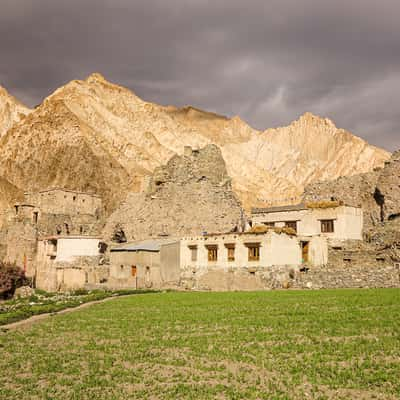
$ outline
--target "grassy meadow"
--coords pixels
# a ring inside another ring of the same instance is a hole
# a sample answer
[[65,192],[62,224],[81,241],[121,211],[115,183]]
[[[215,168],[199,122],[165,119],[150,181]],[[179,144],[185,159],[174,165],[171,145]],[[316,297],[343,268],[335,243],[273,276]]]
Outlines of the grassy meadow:
[[0,399],[287,399],[400,399],[400,291],[395,289],[380,290],[292,291],[218,293],[150,293],[118,298],[67,314],[51,316],[45,320],[23,328],[0,332]]

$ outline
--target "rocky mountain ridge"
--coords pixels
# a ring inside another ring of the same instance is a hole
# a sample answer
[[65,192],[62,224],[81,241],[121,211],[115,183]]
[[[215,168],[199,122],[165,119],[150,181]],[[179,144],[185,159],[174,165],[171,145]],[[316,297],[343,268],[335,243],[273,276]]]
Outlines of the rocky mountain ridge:
[[22,104],[16,99],[8,93],[6,89],[0,86],[0,138],[16,123],[22,120],[25,116],[31,112],[31,110]]
[[106,81],[100,74],[93,74],[83,81],[72,81],[57,90],[32,112],[16,107],[22,113],[10,112],[3,119],[3,127],[11,126],[0,139],[0,174],[16,187],[25,190],[37,190],[57,186],[80,190],[91,190],[103,196],[110,212],[131,192],[142,192],[146,187],[148,178],[157,167],[164,164],[175,154],[181,155],[186,145],[198,148],[213,144],[220,147],[232,185],[245,207],[294,202],[299,200],[305,185],[318,180],[334,179],[340,176],[367,172],[382,165],[391,156],[388,152],[369,145],[363,140],[335,127],[331,121],[307,113],[287,127],[267,130],[262,133],[252,128],[238,117],[228,118],[189,107],[162,106],[144,101],[127,89]]

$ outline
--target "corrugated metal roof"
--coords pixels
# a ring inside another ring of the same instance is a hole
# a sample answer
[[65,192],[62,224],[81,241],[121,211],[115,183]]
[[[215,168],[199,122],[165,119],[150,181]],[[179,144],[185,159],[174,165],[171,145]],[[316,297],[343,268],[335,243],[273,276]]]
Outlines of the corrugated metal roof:
[[126,252],[143,251],[156,252],[160,251],[161,246],[164,245],[178,242],[178,239],[174,239],[168,238],[170,239],[151,239],[143,241],[127,243],[114,247],[109,250],[112,252],[119,252],[117,251]]
[[252,208],[252,214],[265,213],[283,212],[286,211],[296,211],[308,209],[307,208],[305,204],[298,204],[296,205],[290,205],[280,206],[265,208]]

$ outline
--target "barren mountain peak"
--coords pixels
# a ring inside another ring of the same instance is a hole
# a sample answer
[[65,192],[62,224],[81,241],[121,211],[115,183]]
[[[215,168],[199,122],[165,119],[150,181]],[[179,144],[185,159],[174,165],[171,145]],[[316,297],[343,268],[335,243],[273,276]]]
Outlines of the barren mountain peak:
[[334,129],[336,129],[336,127],[332,120],[328,118],[322,117],[317,115],[310,112],[305,112],[304,114],[300,116],[297,120],[293,121],[292,125],[294,124],[305,125],[309,125],[316,126],[325,125],[330,127]]
[[0,137],[4,136],[7,131],[15,124],[22,120],[25,116],[31,112],[31,110],[25,106],[9,93],[4,87],[0,86]]
[[101,73],[95,72],[91,74],[86,78],[86,82],[90,83],[92,82],[99,81],[103,81],[108,82],[104,76]]
[[[12,184],[23,189],[39,189],[51,185],[66,186],[78,189],[88,187],[107,197],[105,201],[115,205],[131,190],[143,190],[146,179],[157,167],[165,163],[175,154],[182,154],[185,145],[197,149],[213,143],[220,147],[234,189],[246,207],[268,204],[297,202],[302,193],[304,186],[314,181],[369,171],[383,164],[391,154],[374,147],[345,131],[336,128],[332,121],[307,112],[287,127],[272,129],[262,132],[255,130],[237,116],[230,118],[189,106],[180,108],[173,106],[163,106],[141,100],[130,89],[108,82],[100,73],[94,73],[84,80],[74,80],[59,88],[42,103],[30,116],[13,128],[13,132],[1,144],[0,176],[6,176]],[[55,159],[66,153],[63,164]],[[0,94],[0,112],[3,105]],[[75,159],[75,164],[70,163],[70,159]]]

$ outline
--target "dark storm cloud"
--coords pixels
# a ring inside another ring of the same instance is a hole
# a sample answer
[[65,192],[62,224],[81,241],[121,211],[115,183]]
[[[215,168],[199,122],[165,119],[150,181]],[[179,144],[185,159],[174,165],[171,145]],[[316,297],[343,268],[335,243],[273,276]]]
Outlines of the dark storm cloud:
[[287,124],[306,111],[329,117],[339,126],[345,128],[375,144],[393,150],[400,147],[400,115],[398,108],[400,85],[400,30],[398,26],[400,3],[396,0],[295,0],[289,1],[263,0],[82,0],[0,0],[0,83],[31,106],[38,103],[53,90],[71,79],[82,78],[94,71],[102,72],[107,78],[130,88],[144,99],[164,104],[189,104],[228,115],[237,114],[259,129]]

